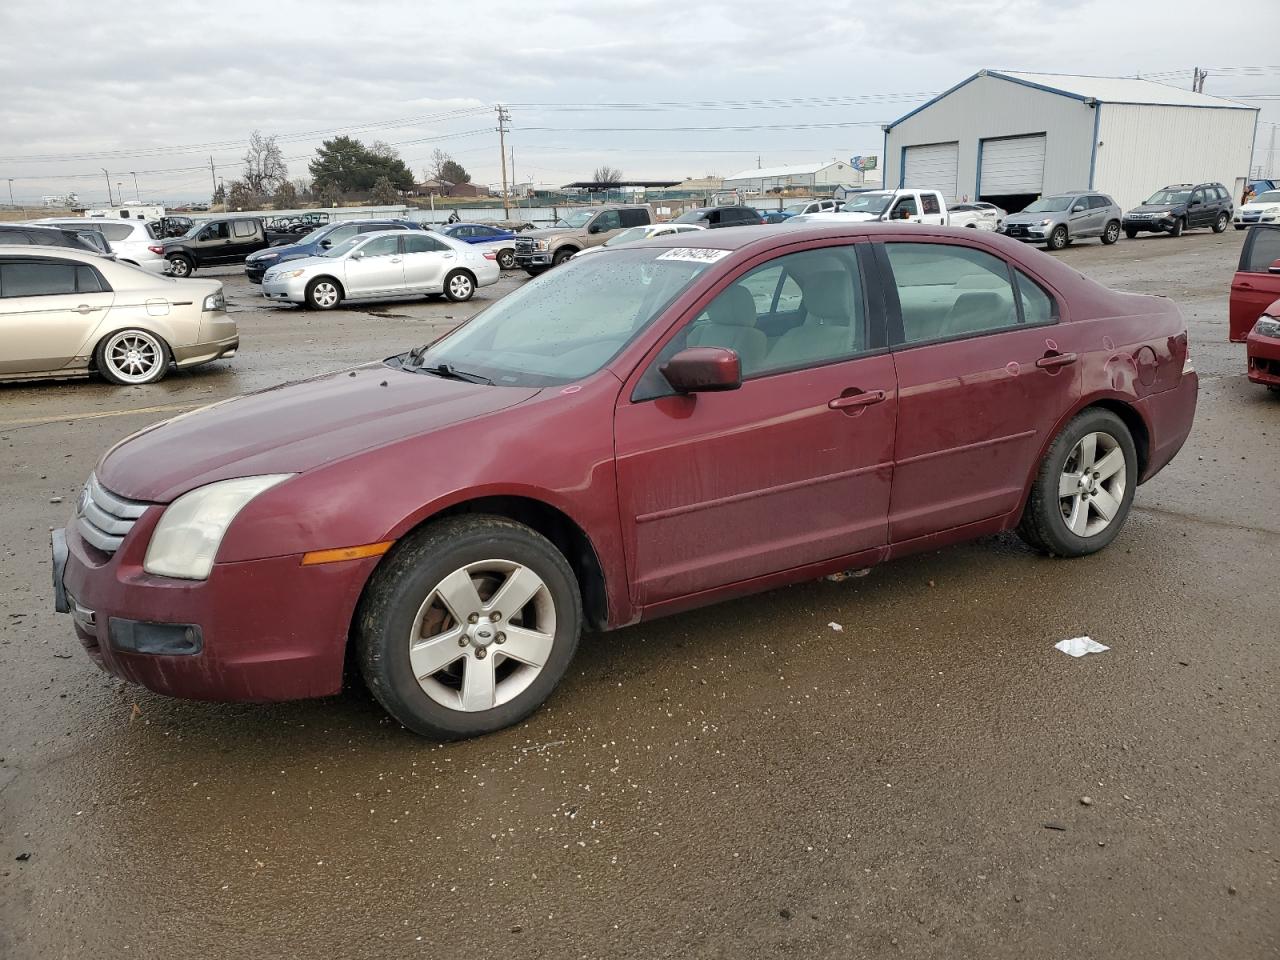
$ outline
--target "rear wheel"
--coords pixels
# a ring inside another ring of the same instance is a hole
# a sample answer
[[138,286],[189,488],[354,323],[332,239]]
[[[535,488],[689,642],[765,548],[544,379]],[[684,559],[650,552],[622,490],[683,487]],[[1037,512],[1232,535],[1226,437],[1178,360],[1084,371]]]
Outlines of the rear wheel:
[[452,271],[445,279],[444,286],[445,296],[452,302],[464,302],[471,299],[475,291],[475,283],[473,278],[468,272],[461,270]]
[[169,351],[163,340],[155,334],[141,329],[125,329],[112,334],[102,340],[95,349],[95,360],[98,371],[111,382],[123,385],[138,385],[151,383],[160,380],[167,372],[169,360]]
[[1224,233],[1230,220],[1228,214],[1224,211],[1219,214],[1212,227],[1214,233]]
[[1051,233],[1047,243],[1048,248],[1055,251],[1064,249],[1069,244],[1069,237],[1067,229],[1064,225],[1058,225]]
[[1102,549],[1118,535],[1130,510],[1138,474],[1136,449],[1129,429],[1113,411],[1091,407],[1074,418],[1054,440],[1037,473],[1017,532],[1030,545],[1049,554],[1068,557],[1084,556]]
[[546,271],[549,267],[541,266],[536,267],[526,267],[525,272],[531,277],[537,277]]
[[1178,218],[1170,229],[1169,234],[1174,237],[1177,237],[1181,235],[1185,227],[1185,220],[1182,218]]
[[322,277],[314,280],[307,286],[305,294],[306,304],[314,309],[321,310],[329,310],[334,308],[342,301],[342,291],[336,280],[326,277]]
[[1103,234],[1101,240],[1104,245],[1111,245],[1118,241],[1121,229],[1119,221],[1112,221],[1107,224]]
[[169,273],[173,276],[181,278],[190,276],[194,271],[194,264],[189,258],[183,255],[171,255],[167,260],[169,267]]
[[515,258],[514,251],[509,249],[504,249],[499,251],[498,256],[498,261],[500,268],[506,270],[514,268],[515,264]]
[[564,675],[576,649],[583,618],[578,584],[564,556],[543,536],[521,524],[496,516],[466,515],[435,522],[402,541],[377,570],[362,599],[356,620],[358,662],[365,681],[375,698],[402,724],[420,735],[453,740],[491,732],[523,720],[546,699]]

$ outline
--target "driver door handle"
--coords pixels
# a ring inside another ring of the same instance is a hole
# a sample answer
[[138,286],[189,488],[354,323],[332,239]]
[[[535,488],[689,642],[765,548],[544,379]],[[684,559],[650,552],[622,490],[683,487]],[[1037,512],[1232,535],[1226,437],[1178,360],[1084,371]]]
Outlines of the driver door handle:
[[391,258],[390,262],[394,263],[398,263],[402,262],[402,258],[397,256]]
[[838,410],[863,407],[883,402],[887,396],[885,390],[876,390],[872,391],[862,391],[838,397],[829,401],[829,408]]

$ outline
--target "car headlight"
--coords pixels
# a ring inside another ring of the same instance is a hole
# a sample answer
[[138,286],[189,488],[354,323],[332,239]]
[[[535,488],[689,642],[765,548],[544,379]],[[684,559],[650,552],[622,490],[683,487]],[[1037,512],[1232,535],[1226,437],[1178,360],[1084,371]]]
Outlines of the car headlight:
[[278,280],[295,278],[301,276],[306,272],[302,269],[296,269],[294,270],[277,272],[272,275],[272,279]]
[[293,474],[250,476],[215,482],[188,492],[171,503],[165,510],[153,533],[145,555],[143,567],[150,574],[190,580],[207,580],[223,537],[238,513],[256,496],[290,478]]
[[1280,206],[1267,207],[1262,211],[1262,215],[1275,216],[1280,213]]
[[1280,318],[1273,317],[1264,314],[1256,323],[1252,331],[1258,335],[1272,338],[1280,338]]
[[534,248],[539,251],[545,251],[549,249],[548,241],[540,239],[534,240]]
[[1172,219],[1176,216],[1173,211],[1162,211],[1157,215],[1162,219]]
[[256,261],[264,261],[278,258],[279,254],[275,253],[269,253],[266,252],[256,255],[251,258]]
[[1044,219],[1039,222],[1038,226],[1049,226],[1054,222],[1050,219]]

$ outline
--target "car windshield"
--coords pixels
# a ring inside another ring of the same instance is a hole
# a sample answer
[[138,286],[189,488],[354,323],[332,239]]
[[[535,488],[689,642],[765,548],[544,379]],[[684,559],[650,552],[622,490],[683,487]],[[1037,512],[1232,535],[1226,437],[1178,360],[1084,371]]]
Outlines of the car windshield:
[[1074,199],[1072,196],[1052,196],[1038,199],[1025,207],[1023,212],[1031,213],[1050,212],[1061,212],[1069,209]]
[[554,227],[573,229],[578,229],[582,227],[589,221],[596,211],[590,210],[581,210],[566,215],[555,222]]
[[1182,190],[1163,189],[1157,192],[1143,202],[1148,205],[1174,205],[1188,202],[1191,194],[1190,189]]
[[312,230],[294,242],[298,244],[306,244],[318,242],[322,237],[330,228],[327,224]]
[[[548,386],[569,383],[597,372],[642,331],[714,260],[701,259],[681,248],[633,248],[602,257],[584,257],[518,288],[421,353],[420,366],[429,370],[444,363],[458,371],[483,377],[504,386]],[[724,255],[722,251],[707,251],[715,260]],[[412,366],[407,355],[399,361]]]
[[341,243],[335,245],[329,249],[321,252],[321,256],[332,258],[338,258],[344,256],[368,239],[368,235],[356,235]]
[[625,230],[606,241],[603,245],[611,247],[623,245],[641,240],[645,238],[647,233],[647,227],[633,227]]
[[699,223],[707,217],[708,210],[704,209],[695,209],[687,212],[674,219],[672,222],[677,223]]
[[1268,191],[1259,195],[1251,202],[1258,203],[1275,203],[1280,202],[1280,191]]
[[892,194],[884,193],[866,193],[846,200],[841,212],[850,213],[866,213],[878,215],[884,212],[887,208],[892,198]]

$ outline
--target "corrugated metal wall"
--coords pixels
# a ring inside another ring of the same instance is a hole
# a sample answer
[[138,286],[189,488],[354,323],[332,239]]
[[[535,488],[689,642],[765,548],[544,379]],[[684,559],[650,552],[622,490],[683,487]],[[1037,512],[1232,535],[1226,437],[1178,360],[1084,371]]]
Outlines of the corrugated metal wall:
[[1248,176],[1255,125],[1255,111],[1247,110],[1141,105],[1105,104],[1101,107],[1094,188],[1109,193],[1125,210],[1136,205],[1160,187],[1171,183],[1216,181],[1225,185],[1239,204],[1236,179]]
[[959,141],[958,193],[973,199],[979,194],[978,168],[979,142],[984,139],[1042,133],[1048,135],[1043,188],[1048,192],[1087,187],[1095,111],[1081,101],[983,75],[894,127],[886,136],[885,185],[897,186],[902,176],[902,151],[905,146]]

